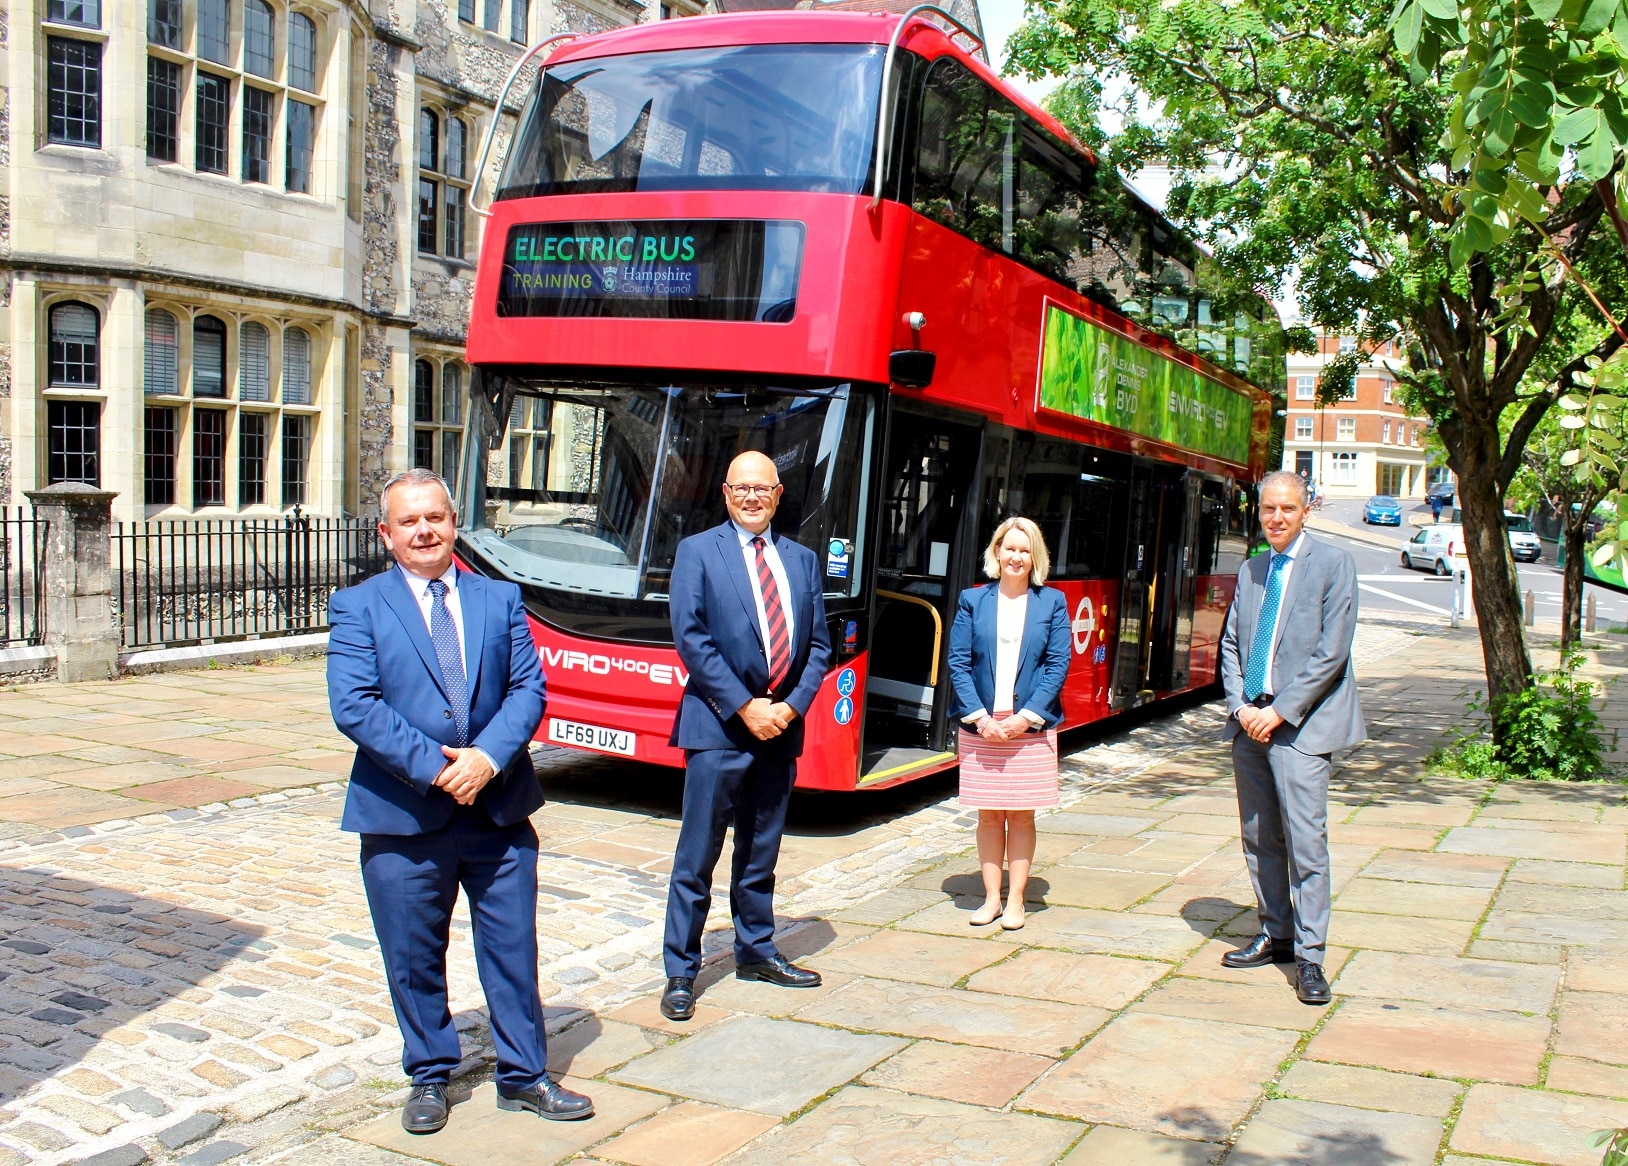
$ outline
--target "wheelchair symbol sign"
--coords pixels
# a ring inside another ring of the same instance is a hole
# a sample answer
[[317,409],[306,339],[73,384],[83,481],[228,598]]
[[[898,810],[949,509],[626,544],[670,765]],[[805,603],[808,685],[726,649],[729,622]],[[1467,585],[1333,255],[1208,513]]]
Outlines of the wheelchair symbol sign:
[[835,685],[840,696],[845,697],[853,695],[856,685],[856,675],[852,668],[844,668],[839,674]]

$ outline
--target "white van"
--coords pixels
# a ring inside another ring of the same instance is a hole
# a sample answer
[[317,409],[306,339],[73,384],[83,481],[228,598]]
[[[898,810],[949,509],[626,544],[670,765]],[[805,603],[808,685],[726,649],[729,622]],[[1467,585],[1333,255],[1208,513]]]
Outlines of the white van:
[[1445,577],[1453,575],[1458,567],[1456,556],[1464,545],[1463,526],[1455,523],[1438,523],[1424,526],[1404,545],[1400,560],[1403,568],[1431,570],[1438,576]]

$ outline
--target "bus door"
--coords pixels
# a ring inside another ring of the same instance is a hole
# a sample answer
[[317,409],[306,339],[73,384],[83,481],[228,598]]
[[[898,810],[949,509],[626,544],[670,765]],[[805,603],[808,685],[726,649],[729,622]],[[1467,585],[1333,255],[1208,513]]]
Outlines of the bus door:
[[1195,552],[1203,475],[1159,463],[1139,462],[1131,469],[1125,566],[1111,704],[1116,710],[1145,702],[1157,694],[1186,686],[1189,677],[1194,604]]
[[978,477],[981,423],[975,420],[893,407],[881,477],[876,580],[864,725],[860,784],[894,778],[915,765],[941,761],[944,752],[955,748],[945,728],[948,635],[960,587],[973,576],[969,563],[973,493]]

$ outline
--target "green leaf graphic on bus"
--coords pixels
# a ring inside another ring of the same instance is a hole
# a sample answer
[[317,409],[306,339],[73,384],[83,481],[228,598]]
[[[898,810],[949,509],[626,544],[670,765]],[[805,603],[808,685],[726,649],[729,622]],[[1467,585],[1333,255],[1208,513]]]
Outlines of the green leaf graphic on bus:
[[1040,368],[1040,406],[1145,436],[1187,450],[1247,466],[1254,405],[1249,397],[1094,324],[1055,304],[1048,304]]

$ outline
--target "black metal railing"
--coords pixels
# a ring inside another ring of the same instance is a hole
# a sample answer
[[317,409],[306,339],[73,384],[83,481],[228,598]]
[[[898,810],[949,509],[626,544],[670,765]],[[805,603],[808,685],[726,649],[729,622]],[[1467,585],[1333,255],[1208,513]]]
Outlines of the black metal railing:
[[0,508],[0,647],[42,644],[45,631],[44,604],[45,564],[45,544],[49,524],[18,507],[14,511]]
[[122,643],[126,650],[319,631],[328,627],[328,601],[334,591],[357,583],[388,566],[391,560],[372,521],[311,517],[296,509],[282,519],[170,520],[118,524],[112,537]]

